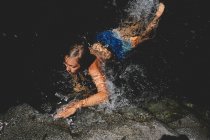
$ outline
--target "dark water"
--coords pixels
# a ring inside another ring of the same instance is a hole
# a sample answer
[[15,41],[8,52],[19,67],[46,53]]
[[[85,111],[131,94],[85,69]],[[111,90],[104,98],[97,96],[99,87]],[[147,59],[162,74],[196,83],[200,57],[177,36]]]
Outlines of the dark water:
[[[2,29],[6,30],[0,34],[2,51],[5,56],[2,55],[2,60],[9,60],[3,62],[2,73],[5,77],[3,82],[8,86],[2,86],[1,96],[0,101],[1,111],[5,111],[10,107],[19,103],[26,102],[38,108],[41,103],[45,100],[45,96],[50,96],[55,91],[53,83],[60,78],[56,76],[56,72],[64,70],[62,63],[63,59],[62,53],[63,53],[65,44],[74,39],[75,35],[83,34],[88,35],[90,42],[93,38],[95,33],[112,28],[117,27],[120,17],[124,15],[121,12],[127,1],[117,0],[115,5],[114,1],[100,0],[85,1],[79,0],[73,2],[67,1],[60,1],[52,0],[50,1],[35,1],[31,3],[7,3],[4,10]],[[171,95],[180,97],[182,99],[186,98],[201,106],[209,106],[208,94],[210,90],[209,83],[209,56],[209,43],[210,19],[207,15],[209,9],[205,1],[187,0],[182,0],[178,1],[162,1],[166,6],[166,10],[160,22],[154,39],[143,43],[142,45],[129,55],[125,62],[129,64],[139,65],[143,66],[146,72],[147,79],[153,86],[157,87],[161,95]]]

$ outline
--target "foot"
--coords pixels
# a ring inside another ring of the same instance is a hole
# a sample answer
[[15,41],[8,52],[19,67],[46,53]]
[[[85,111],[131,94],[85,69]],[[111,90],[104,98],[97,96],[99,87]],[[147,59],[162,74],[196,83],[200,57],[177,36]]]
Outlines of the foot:
[[157,27],[157,26],[159,19],[162,15],[164,11],[165,7],[163,3],[160,3],[158,7],[157,11],[153,19],[148,25],[146,28],[146,30],[139,36],[132,37],[130,38],[132,46],[135,47],[139,44],[146,40],[150,39],[150,37],[149,36],[152,30]]
[[155,18],[158,18],[163,14],[165,7],[163,3],[160,3],[158,7],[158,9],[155,15]]
[[[146,40],[150,39],[150,37],[149,37],[152,30],[157,27],[158,22],[164,11],[165,7],[163,3],[159,3],[158,7],[153,19],[152,19],[144,30],[145,31],[141,32],[143,30],[141,25],[141,21],[137,22],[132,25],[123,27],[120,26],[119,28],[115,29],[112,30],[115,32],[119,32],[120,35],[122,39],[126,41],[130,41],[133,48],[137,47],[138,45],[139,44]],[[141,34],[136,35],[132,32],[136,32],[135,31],[139,32]]]
[[148,26],[146,30],[146,32],[152,31],[151,30],[155,27],[156,27],[159,20],[159,19],[163,13],[165,8],[164,4],[162,3],[159,4],[156,14],[155,15],[155,16]]

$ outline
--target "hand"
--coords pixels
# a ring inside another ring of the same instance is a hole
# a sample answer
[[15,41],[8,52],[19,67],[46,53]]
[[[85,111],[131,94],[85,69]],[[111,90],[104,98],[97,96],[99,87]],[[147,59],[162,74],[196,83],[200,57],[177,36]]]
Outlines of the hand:
[[77,109],[81,107],[81,106],[79,102],[74,102],[63,106],[59,109],[58,109],[56,114],[54,116],[55,119],[60,118],[67,118],[69,116],[74,114],[77,110]]

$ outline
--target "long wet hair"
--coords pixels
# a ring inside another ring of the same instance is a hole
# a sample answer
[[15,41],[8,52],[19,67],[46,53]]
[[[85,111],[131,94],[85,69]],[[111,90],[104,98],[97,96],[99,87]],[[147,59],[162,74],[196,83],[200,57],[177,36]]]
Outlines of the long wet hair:
[[93,84],[91,79],[90,76],[85,73],[85,72],[95,59],[96,57],[90,53],[89,47],[91,47],[85,38],[78,37],[80,38],[75,39],[74,42],[71,43],[66,46],[64,56],[75,57],[79,57],[80,71],[76,74],[71,75],[72,79],[71,80],[73,87],[73,88],[76,93],[78,92],[85,91],[85,93],[89,92],[90,91],[95,90],[95,88],[89,88],[89,86],[94,87],[94,84]]
[[95,58],[95,56],[91,54],[89,48],[90,46],[85,37],[79,37],[76,39],[66,47],[65,54],[63,55],[67,56],[66,55],[70,57],[78,57],[79,59],[79,63],[81,67],[81,69],[85,69],[89,67],[89,66],[93,61]]

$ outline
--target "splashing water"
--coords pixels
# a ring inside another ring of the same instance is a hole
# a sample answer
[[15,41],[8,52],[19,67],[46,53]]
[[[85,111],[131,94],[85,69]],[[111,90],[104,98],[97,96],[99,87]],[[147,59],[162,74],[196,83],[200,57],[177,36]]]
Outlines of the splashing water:
[[119,75],[114,77],[115,73],[111,67],[106,69],[105,72],[107,76],[107,85],[109,92],[109,99],[110,100],[105,103],[100,105],[97,109],[101,110],[102,109],[109,113],[115,110],[123,107],[132,105],[133,106],[140,105],[140,106],[146,102],[158,98],[159,94],[159,90],[160,90],[158,86],[154,85],[148,80],[144,67],[139,65],[130,64],[126,66],[122,72],[121,72],[117,74]]
[[151,19],[152,15],[154,15],[154,14],[156,10],[156,8],[159,2],[158,0],[132,0],[128,2],[128,6],[125,10],[126,14],[127,12],[127,17],[131,18],[133,23],[133,21],[139,21],[143,22],[144,20],[145,24]]
[[[107,84],[110,96],[109,101],[108,100],[106,104],[99,105],[99,109],[103,109],[106,108],[110,113],[110,111],[120,107],[126,106],[130,104],[130,101],[133,102],[139,103],[152,98],[156,98],[157,92],[157,88],[150,83],[145,75],[145,71],[144,71],[143,67],[142,67],[138,65],[128,65],[125,70],[116,77],[111,68],[105,70],[106,74],[109,78],[107,80]],[[157,6],[159,2],[158,0],[129,0],[127,5],[125,9],[123,10],[126,14],[125,18],[124,18],[126,22],[123,23],[127,24],[131,23],[139,22],[143,23],[143,26],[147,24],[154,15]],[[57,91],[62,94],[69,93],[71,92],[73,87],[69,81],[70,80],[64,80],[62,79],[55,84],[57,87],[55,94]],[[62,76],[64,79],[68,79],[68,76],[63,73]],[[112,2],[116,4],[116,0]]]
[[[132,105],[136,106],[140,105],[140,106],[146,102],[157,98],[158,97],[159,89],[158,85],[154,85],[148,80],[146,71],[144,67],[140,65],[132,64],[127,64],[123,69],[121,65],[119,65],[114,62],[114,64],[108,65],[103,65],[102,68],[106,75],[107,79],[106,83],[109,93],[109,100],[106,102],[97,106],[93,107],[93,109],[98,110],[105,110],[107,114],[108,113],[111,113],[117,109]],[[54,93],[58,92],[59,90],[59,93],[65,95],[68,91],[68,93],[72,92],[69,90],[71,89],[73,85],[72,86],[70,82],[68,82],[69,76],[67,76],[65,72],[59,72],[58,75],[60,75],[59,81],[55,82],[55,88]]]
[[[104,110],[108,113],[111,113],[112,111],[125,106],[129,105],[129,101],[121,95],[123,95],[123,93],[122,89],[116,86],[114,81],[116,80],[116,72],[114,71],[114,67],[116,67],[117,63],[113,61],[114,62],[114,66],[107,66],[106,64],[102,65],[102,69],[104,72],[107,78],[106,83],[108,89],[109,95],[109,100],[104,103],[99,105],[97,108],[97,110]],[[118,65],[117,67],[119,67]]]
[[[131,36],[135,36],[140,35],[144,32],[148,25],[152,20],[154,17],[157,10],[158,5],[159,1],[157,0],[129,0],[125,8],[120,11],[122,11],[121,14],[123,15],[120,21],[121,21],[117,29],[123,37],[128,38]],[[129,27],[129,31],[128,29]]]
[[141,105],[144,103],[157,98],[159,95],[159,90],[163,87],[158,87],[158,86],[149,81],[146,71],[144,67],[140,65],[129,64],[125,69],[124,72],[119,75],[120,87],[124,92],[127,99],[129,99],[130,102],[135,104],[136,105]]
[[144,101],[156,98],[158,95],[161,87],[158,87],[158,85],[154,85],[149,79],[148,80],[147,73],[144,67],[140,65],[129,64],[125,69],[124,72],[119,75],[119,80],[117,81],[121,81],[120,86],[124,91],[126,93],[126,97],[130,99],[136,103],[144,102]]
[[104,108],[107,113],[111,113],[112,111],[122,107],[128,106],[129,104],[128,98],[127,100],[126,98],[122,96],[123,94],[123,93],[122,89],[119,88],[115,86],[116,85],[112,82],[114,81],[107,80],[106,82],[109,93],[109,101],[105,102],[104,104],[100,104],[97,109],[100,110],[104,110]]

